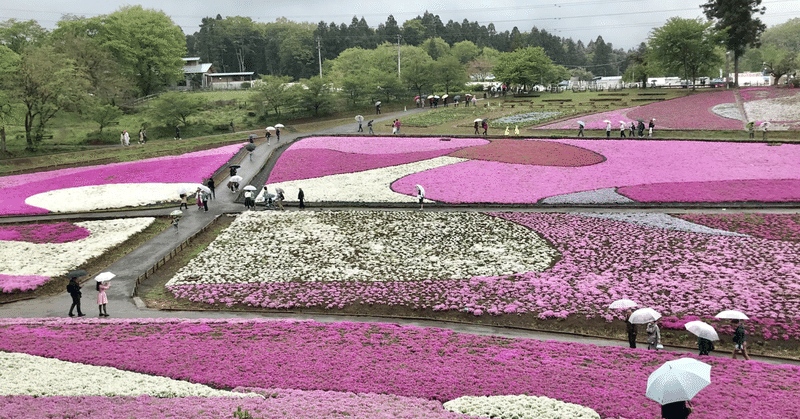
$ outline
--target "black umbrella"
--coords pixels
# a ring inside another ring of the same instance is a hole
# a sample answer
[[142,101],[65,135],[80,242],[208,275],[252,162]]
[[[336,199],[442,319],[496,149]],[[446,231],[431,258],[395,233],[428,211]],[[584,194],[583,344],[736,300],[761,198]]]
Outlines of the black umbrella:
[[73,278],[77,278],[88,275],[86,274],[88,273],[84,270],[75,270],[70,272],[66,275],[71,279]]
[[229,165],[230,168],[233,168],[237,169],[241,167],[240,165]]
[[246,149],[249,151],[253,151],[257,148],[255,144],[251,143],[250,143],[246,145]]

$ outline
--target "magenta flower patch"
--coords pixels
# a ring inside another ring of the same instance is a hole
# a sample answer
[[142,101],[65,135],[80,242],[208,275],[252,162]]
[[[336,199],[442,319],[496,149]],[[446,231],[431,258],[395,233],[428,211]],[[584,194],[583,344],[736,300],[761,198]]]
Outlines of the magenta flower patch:
[[[278,390],[264,390],[284,412],[298,412],[290,417],[331,417],[332,410],[349,411],[355,403],[317,391],[353,392],[364,398],[363,410],[380,403],[394,417],[455,417],[442,415],[438,403],[425,404],[408,398],[447,401],[466,395],[539,395],[589,407],[605,418],[652,419],[660,413],[659,405],[644,396],[647,378],[661,363],[678,358],[680,354],[570,343],[471,335],[433,328],[367,323],[332,323],[249,320],[104,320],[101,328],[97,320],[35,320],[3,319],[0,323],[0,350],[26,353],[93,365],[106,365],[120,369],[181,379],[222,388],[280,388],[315,392],[307,395]],[[711,383],[693,399],[693,419],[735,419],[744,416],[770,419],[796,417],[795,401],[800,388],[800,367],[702,356],[701,360],[712,365]],[[104,407],[102,416],[128,407],[144,418],[162,417],[165,406],[175,405],[169,413],[192,415],[186,404],[193,402],[214,414],[232,408],[229,399],[183,399],[160,401],[141,396],[135,404],[128,398],[44,398],[40,401],[12,396],[0,405],[0,412],[91,412],[83,415],[93,415],[92,406]],[[260,399],[235,400],[250,411],[271,412]],[[213,332],[197,334],[177,333],[188,324],[205,323]],[[57,329],[61,337],[42,339],[29,331],[43,327]],[[299,408],[309,395],[307,416]],[[377,417],[359,409],[354,417]]]
[[770,180],[739,180],[671,183],[656,183],[643,185],[625,186],[618,188],[617,193],[639,202],[744,202],[748,201],[767,202],[800,202],[800,179],[772,179]]
[[736,130],[744,128],[744,122],[738,120],[722,117],[712,112],[712,108],[717,105],[736,102],[734,92],[726,90],[698,93],[683,97],[650,104],[578,117],[537,127],[539,129],[574,129],[577,134],[579,120],[585,122],[587,129],[606,129],[606,124],[603,120],[610,120],[612,124],[612,133],[619,133],[619,121],[625,121],[629,127],[631,121],[642,119],[647,124],[651,118],[655,118],[656,129],[725,130]]
[[800,241],[800,214],[752,214],[746,213],[744,214],[682,214],[673,216],[695,223],[718,229],[732,231],[766,239],[775,240]]
[[605,160],[603,156],[585,148],[548,141],[496,139],[485,145],[475,146],[461,149],[449,154],[449,156],[477,160],[495,161],[504,163],[568,167],[586,166],[600,163]]
[[91,234],[88,229],[66,222],[61,223],[51,224],[16,225],[12,226],[0,226],[0,240],[9,241],[23,241],[35,243],[62,243],[79,240],[87,237]]
[[49,276],[31,275],[14,275],[0,274],[0,289],[4,293],[11,293],[17,291],[27,291],[36,289],[51,279]]
[[273,183],[312,178],[336,174],[350,173],[404,164],[444,156],[453,151],[461,148],[487,144],[488,140],[477,138],[468,139],[459,138],[443,141],[439,138],[355,137],[311,137],[296,142],[281,154],[269,176],[268,183]]
[[233,145],[175,156],[162,157],[132,162],[103,165],[11,176],[0,178],[0,192],[4,196],[0,208],[0,215],[40,214],[49,212],[45,209],[31,206],[25,203],[25,199],[34,195],[54,190],[82,186],[155,182],[160,183],[199,183],[212,174],[241,148],[242,144]]
[[656,188],[648,188],[647,202],[703,202],[711,192],[711,188],[688,188],[696,195],[682,195],[679,199],[671,193],[686,183],[697,186],[704,182],[738,185],[737,181],[760,181],[760,190],[750,189],[756,196],[735,195],[743,201],[782,202],[796,193],[781,189],[798,179],[797,163],[800,159],[800,147],[792,146],[771,147],[761,144],[676,141],[609,140],[600,142],[587,140],[559,140],[555,142],[587,149],[606,157],[606,162],[588,166],[566,168],[562,167],[524,165],[485,161],[469,161],[441,167],[410,175],[396,181],[391,185],[394,191],[413,196],[415,184],[425,185],[430,199],[450,203],[491,203],[514,204],[535,203],[544,198],[585,191],[648,184],[674,184],[658,197]]

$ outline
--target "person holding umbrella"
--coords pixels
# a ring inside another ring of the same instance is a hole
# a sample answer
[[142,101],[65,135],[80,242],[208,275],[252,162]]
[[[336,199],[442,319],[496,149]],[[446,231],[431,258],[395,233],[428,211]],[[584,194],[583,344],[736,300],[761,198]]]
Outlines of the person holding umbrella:
[[636,349],[636,341],[638,332],[636,324],[630,322],[630,317],[632,313],[632,309],[627,309],[626,312],[625,325],[626,323],[626,331],[630,348]]
[[358,124],[358,127],[357,132],[363,132],[362,124],[364,119],[362,115],[357,115],[355,118]]
[[732,359],[737,359],[737,352],[741,352],[745,360],[749,360],[750,359],[747,353],[746,346],[746,332],[744,326],[741,324],[739,319],[732,319],[731,321],[732,325],[736,326],[734,333],[733,339],[734,347],[732,354]]
[[417,191],[417,195],[420,206],[420,210],[423,210],[423,204],[425,196],[425,191],[423,187],[421,185],[417,184],[418,185],[415,185]]
[[607,138],[610,138],[611,129],[612,129],[610,120],[606,120],[604,121],[606,124],[606,130]]
[[369,134],[370,134],[374,135],[373,126],[373,121],[375,120],[369,120],[367,124],[369,130]]
[[215,199],[215,182],[213,178],[214,177],[210,177],[207,183],[207,186],[210,190],[210,194],[211,192],[212,199]]
[[381,103],[379,100],[375,105],[376,110],[376,114],[381,114]]
[[488,119],[483,119],[482,124],[483,132],[483,136],[487,136],[488,128]]
[[620,121],[620,138],[626,138],[625,132],[626,130],[626,125],[624,121]]
[[661,339],[660,330],[657,319],[647,323],[646,331],[648,335],[648,350],[654,349],[655,350],[663,348],[663,345],[661,345]]
[[106,280],[102,282],[98,281],[96,283],[96,290],[98,291],[97,302],[99,310],[99,317],[109,317],[106,307],[108,300],[106,290],[110,288],[110,286]]
[[661,417],[665,419],[686,419],[691,414],[693,409],[686,405],[694,396],[711,383],[710,372],[712,366],[692,358],[681,358],[676,360],[668,361],[648,376],[646,391],[646,396],[661,405]]
[[265,130],[265,138],[267,139],[267,143],[268,147],[270,145],[271,133],[269,128],[271,128],[272,127],[267,127]]
[[648,124],[649,133],[648,136],[651,137],[653,136],[653,132],[655,125],[655,119],[653,118],[652,117]]
[[633,138],[635,134],[636,127],[635,122],[631,121],[629,132],[629,137]]
[[280,140],[280,128],[284,126],[281,124],[277,124],[275,125],[276,133],[276,140],[279,144]]
[[578,137],[585,137],[584,132],[585,123],[582,121],[578,121],[579,128]]
[[276,197],[275,202],[278,206],[281,211],[284,211],[285,209],[282,204],[285,198],[284,191],[282,188],[276,188]]
[[80,270],[69,272],[70,281],[66,288],[72,299],[72,304],[69,310],[68,316],[74,317],[73,311],[77,306],[78,317],[82,317],[86,315],[81,311],[80,300],[82,295],[81,290],[81,285],[77,281],[78,277],[86,275],[86,271]]
[[178,234],[179,226],[179,220],[182,215],[182,211],[178,210],[177,210],[170,212],[170,216],[173,218],[171,224],[175,229],[175,234]]
[[642,119],[638,119],[637,132],[639,138],[640,136],[640,138],[644,136],[644,131],[645,127],[644,123]]
[[184,208],[188,210],[187,194],[185,193],[181,193],[180,195],[181,201],[179,209],[184,209]]
[[479,124],[481,121],[480,119],[476,119],[474,122],[474,133],[475,135],[479,135]]
[[198,210],[202,210],[203,209],[202,200],[202,192],[199,186],[196,190],[196,203],[198,207]]

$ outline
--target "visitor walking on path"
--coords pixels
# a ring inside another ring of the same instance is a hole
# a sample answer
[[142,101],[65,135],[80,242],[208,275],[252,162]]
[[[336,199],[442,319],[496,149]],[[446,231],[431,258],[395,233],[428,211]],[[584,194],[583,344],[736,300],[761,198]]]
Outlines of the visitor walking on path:
[[77,307],[77,314],[80,318],[86,315],[81,311],[81,301],[80,301],[82,294],[80,290],[81,286],[77,281],[77,277],[72,277],[67,287],[67,291],[70,295],[72,299],[72,304],[70,308],[68,313],[70,317],[74,317],[73,310]]
[[661,340],[660,329],[656,321],[652,321],[647,324],[646,331],[648,335],[648,350],[655,349],[659,349],[659,346],[661,346]]
[[275,126],[276,138],[276,140],[279,144],[280,140],[280,127]]
[[731,320],[732,325],[736,327],[733,338],[734,348],[732,354],[732,359],[737,359],[737,353],[741,352],[745,360],[749,360],[750,359],[746,349],[746,332],[744,327],[738,319]]
[[298,197],[299,205],[299,209],[301,209],[301,210],[305,208],[304,199],[304,193],[302,189],[303,188],[299,188]]
[[626,130],[626,125],[624,121],[620,121],[620,137],[622,138],[626,138],[625,132]]
[[629,319],[632,313],[632,310],[627,310],[626,313],[625,323],[626,325],[626,331],[629,343],[630,348],[635,349],[636,347],[636,340],[638,332],[637,325],[630,322]]
[[181,138],[181,131],[179,125],[176,125],[175,128],[175,140],[180,140]]
[[712,341],[702,337],[698,337],[698,343],[699,355],[709,355],[710,352],[716,350]]
[[483,132],[483,136],[487,136],[488,134],[488,124],[487,120],[484,119],[482,123]]
[[476,121],[474,123],[474,133],[475,135],[479,135],[479,123],[480,122]]
[[97,302],[99,310],[99,317],[109,317],[106,306],[108,302],[106,291],[111,286],[106,282],[96,282],[96,290],[99,292],[97,298]]
[[373,134],[374,136],[373,125],[373,121],[375,120],[370,120],[367,125],[369,129],[369,134]]
[[211,195],[212,199],[215,199],[215,182],[213,178],[214,177],[212,177],[208,179],[207,185],[211,192]]
[[584,125],[582,122],[578,122],[579,128],[578,137],[585,137],[584,132]]
[[278,206],[281,211],[284,211],[285,209],[283,206],[282,202],[283,202],[285,198],[283,189],[277,188],[276,189],[276,197],[275,202]]
[[200,188],[198,187],[196,190],[196,205],[198,206],[198,210],[202,210],[203,209],[202,202],[202,192]]
[[675,401],[677,402],[668,403],[661,406],[661,417],[664,419],[687,419],[690,414],[692,413],[693,409],[686,406],[686,401]]
[[187,194],[185,193],[181,193],[183,194],[180,194],[181,201],[179,209],[188,209]]
[[629,137],[632,138],[635,136],[635,132],[636,128],[635,122],[632,121],[630,125],[629,133]]
[[655,125],[654,121],[656,120],[653,118],[651,118],[648,125],[649,131],[648,136],[651,137],[653,136],[653,132]]
[[611,123],[610,121],[606,121],[606,130],[607,138],[610,138],[611,131],[612,127],[611,128]]
[[203,207],[206,213],[208,210],[208,201],[210,197],[210,193],[203,191],[201,193],[201,199]]
[[421,185],[417,184],[419,185],[415,185],[415,187],[417,191],[417,195],[418,201],[420,205],[420,210],[423,210],[423,204],[425,196],[425,191],[424,189]]

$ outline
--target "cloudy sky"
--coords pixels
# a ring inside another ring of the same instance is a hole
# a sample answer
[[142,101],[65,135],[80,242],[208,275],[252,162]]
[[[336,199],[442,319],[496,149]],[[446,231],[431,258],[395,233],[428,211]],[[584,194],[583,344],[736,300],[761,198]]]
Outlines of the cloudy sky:
[[[4,0],[0,5],[0,22],[12,18],[23,20],[33,19],[46,28],[53,28],[64,13],[88,17],[112,13],[123,5],[139,4],[146,8],[162,10],[188,34],[196,32],[203,16],[247,16],[258,22],[271,22],[280,17],[299,22],[332,22],[349,24],[354,16],[363,17],[371,27],[375,28],[391,14],[400,24],[428,11],[439,16],[445,25],[449,20],[461,22],[465,19],[478,22],[482,25],[494,24],[498,31],[511,30],[515,25],[521,32],[529,32],[534,26],[564,38],[570,38],[586,43],[599,35],[616,48],[631,49],[645,40],[652,29],[663,25],[668,18],[675,16],[686,18],[704,17],[700,6],[706,0],[619,0],[612,2],[605,0],[570,0],[563,2],[552,0],[475,0],[471,1],[411,0],[378,1],[338,0],[246,0],[238,1],[216,0],[194,0],[190,1],[156,0],[125,1],[115,0],[84,0],[79,2],[72,0]],[[764,0],[762,4],[768,9],[761,18],[769,27],[800,16],[800,0]]]

